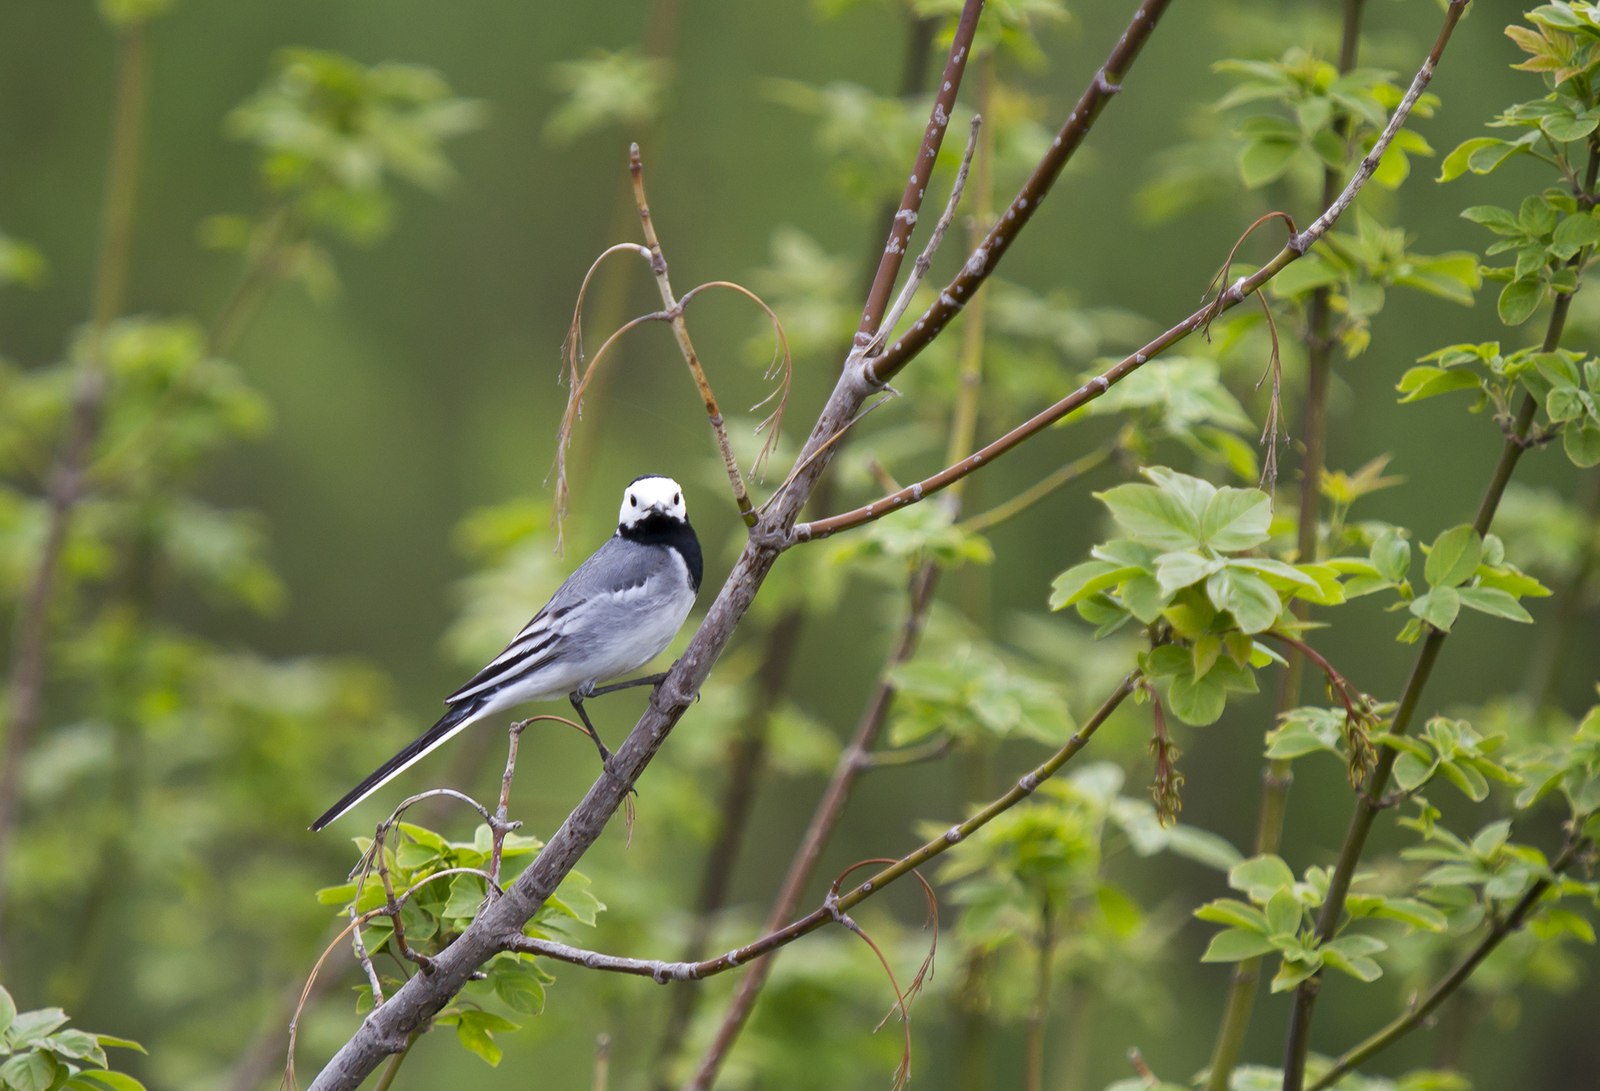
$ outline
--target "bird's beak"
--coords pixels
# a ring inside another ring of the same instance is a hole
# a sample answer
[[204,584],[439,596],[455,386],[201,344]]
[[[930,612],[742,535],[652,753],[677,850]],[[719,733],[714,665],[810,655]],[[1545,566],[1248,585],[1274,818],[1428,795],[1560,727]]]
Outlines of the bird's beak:
[[657,503],[650,505],[648,511],[661,514],[668,514],[668,509],[662,503]]

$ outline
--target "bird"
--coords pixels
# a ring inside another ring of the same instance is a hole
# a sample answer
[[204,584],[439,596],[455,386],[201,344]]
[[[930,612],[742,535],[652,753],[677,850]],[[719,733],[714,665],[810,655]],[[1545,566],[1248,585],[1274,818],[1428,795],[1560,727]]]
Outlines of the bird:
[[648,474],[636,478],[625,488],[615,533],[576,569],[509,644],[505,650],[444,701],[449,710],[434,725],[373,772],[312,824],[310,830],[320,831],[474,721],[523,703],[568,698],[599,750],[603,763],[609,764],[610,754],[582,707],[586,698],[636,685],[659,684],[665,673],[598,688],[599,682],[625,675],[645,665],[669,645],[684,623],[697,596],[703,573],[703,559],[697,536],[688,520],[682,487],[669,476]]

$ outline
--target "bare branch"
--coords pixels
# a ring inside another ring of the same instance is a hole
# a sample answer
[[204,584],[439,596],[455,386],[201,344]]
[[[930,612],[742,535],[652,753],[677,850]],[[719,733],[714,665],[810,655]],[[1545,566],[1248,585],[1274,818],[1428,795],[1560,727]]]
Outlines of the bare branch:
[[932,173],[963,77],[984,0],[965,0],[923,140],[911,170],[868,296],[854,341],[856,354],[863,352],[879,331],[885,309],[891,294]]
[[[1054,405],[977,452],[930,477],[854,511],[794,526],[791,538],[796,542],[810,541],[867,523],[940,491],[1109,390],[1112,385],[1259,290],[1281,270],[1300,257],[1331,228],[1338,216],[1329,214],[1346,208],[1367,181],[1432,77],[1439,58],[1466,1],[1452,0],[1439,38],[1386,127],[1332,207],[1303,231],[1293,237],[1268,264],[1253,274],[1238,279],[1211,302]],[[939,321],[939,329],[953,316],[958,306],[939,317],[934,313],[944,306],[943,298],[920,319],[914,344],[909,337],[895,342],[886,355],[877,357],[869,368],[886,382],[885,361],[898,361],[895,371],[928,341],[920,331],[921,323]],[[986,274],[965,281],[974,292]],[[948,295],[968,274],[964,272],[947,290]],[[1146,0],[1145,8],[1166,6],[1154,0]],[[999,255],[992,252],[986,256],[990,268]],[[999,232],[1009,222],[1003,218],[994,231]]]
[[[674,298],[665,261],[653,223],[645,194],[639,148],[635,142],[630,148],[630,169],[634,194],[651,259],[651,266],[666,313],[670,315],[675,338],[700,394],[725,465],[736,504],[747,527],[755,526],[757,518],[729,440],[722,415],[689,336],[681,305]],[[774,428],[769,444],[777,434]]]
[[910,330],[870,363],[871,379],[880,384],[886,383],[931,342],[978,291],[1042,201],[1112,96],[1121,90],[1120,82],[1135,60],[1171,0],[1144,0],[1103,66],[1094,77],[1043,159],[981,244],[972,253],[963,268]]
[[870,355],[894,329],[923,280],[961,201],[983,120],[980,114],[974,114],[970,124],[968,140],[944,211],[937,223],[924,249],[914,263],[913,270],[866,351]]

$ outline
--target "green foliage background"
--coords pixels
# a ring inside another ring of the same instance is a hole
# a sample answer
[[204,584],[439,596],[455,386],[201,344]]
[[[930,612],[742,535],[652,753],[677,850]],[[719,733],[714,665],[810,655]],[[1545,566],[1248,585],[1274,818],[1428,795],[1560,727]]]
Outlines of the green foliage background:
[[[89,976],[73,1018],[152,1049],[125,1066],[155,1087],[210,1088],[313,956],[320,923],[311,891],[341,881],[352,855],[341,838],[370,831],[374,806],[319,836],[300,829],[353,778],[434,719],[439,696],[610,531],[619,485],[647,470],[682,480],[708,559],[706,602],[727,571],[738,526],[693,393],[665,328],[633,334],[581,425],[566,559],[504,545],[543,525],[544,481],[563,404],[557,359],[582,273],[610,238],[632,125],[608,125],[564,139],[562,64],[643,40],[647,4],[279,0],[271,5],[185,0],[153,26],[151,107],[127,312],[211,317],[232,289],[238,262],[195,241],[203,218],[257,207],[251,149],[224,136],[224,117],[263,83],[274,51],[298,45],[429,65],[490,110],[486,126],[449,144],[457,176],[438,196],[399,185],[393,233],[374,246],[330,242],[340,290],[320,303],[294,285],[275,293],[232,356],[271,408],[275,426],[207,468],[201,492],[220,507],[258,510],[286,596],[276,613],[216,608],[177,581],[158,590],[162,611],[223,648],[288,660],[316,654],[349,664],[341,709],[294,689],[329,684],[292,666],[229,676],[276,745],[309,747],[289,776],[272,814],[195,813],[192,822],[220,824],[241,879],[188,869],[176,880],[206,906],[203,945],[169,958],[196,934],[194,921],[141,909],[137,889],[89,954],[48,897],[8,917],[6,984],[24,1010],[56,1002],[55,967],[77,956]],[[660,114],[644,143],[652,207],[680,289],[707,279],[757,281],[792,227],[843,259],[847,283],[875,235],[868,177],[839,179],[811,118],[764,81],[852,81],[890,95],[898,79],[905,23],[888,5],[857,5],[825,20],[809,4],[682,3]],[[1005,260],[1007,281],[1167,323],[1188,311],[1243,226],[1270,205],[1263,196],[1203,203],[1160,225],[1142,219],[1133,197],[1228,82],[1209,67],[1247,35],[1328,45],[1332,5],[1176,3],[1082,157]],[[113,40],[91,3],[0,0],[0,226],[45,254],[50,273],[37,289],[0,292],[0,342],[24,369],[56,362],[89,297],[108,122]],[[1372,348],[1337,371],[1328,465],[1349,470],[1386,451],[1407,485],[1363,500],[1362,516],[1435,529],[1468,519],[1499,448],[1494,430],[1447,397],[1399,407],[1393,386],[1418,357],[1444,344],[1535,336],[1503,328],[1487,290],[1473,310],[1414,295],[1371,319]],[[850,730],[898,616],[874,583],[849,578],[832,613],[809,626],[789,688],[795,753],[761,796],[733,888],[747,926],[762,915],[840,739]],[[610,911],[581,942],[619,953],[672,958],[699,875],[711,746],[696,731],[725,731],[731,715],[709,691],[668,745],[683,754],[645,776],[638,808],[671,813],[627,847],[618,828],[582,866]],[[492,1071],[435,1032],[408,1062],[398,1086],[580,1086],[590,1078],[593,1034],[611,1033],[615,1087],[641,1087],[665,995],[648,981],[594,977],[562,967],[543,1014],[496,1038],[507,1058]],[[775,994],[760,1017],[786,1026],[753,1047],[771,1086],[883,1086],[895,1046],[867,1035],[890,998],[867,951],[828,935],[785,957],[779,980],[805,960],[819,975]],[[1076,486],[995,531],[992,568],[947,583],[950,606],[1014,645],[1043,610],[1051,579],[1107,535],[1105,511]],[[1587,1087],[1600,1067],[1600,986],[1589,972],[1560,995],[1528,990],[1515,1026],[1488,1019],[1467,1053],[1481,1087]],[[1232,702],[1218,725],[1182,732],[1186,822],[1250,845],[1270,693]],[[1478,0],[1432,85],[1444,106],[1413,126],[1442,154],[1531,91],[1501,30],[1521,6]],[[1197,963],[1211,930],[1187,920],[1148,973],[1170,989],[1168,1002],[1119,985],[1148,1019],[1128,1035],[1168,1080],[1204,1064],[1226,968]],[[874,773],[820,871],[908,849],[918,834],[904,816],[947,820],[971,792],[960,766]],[[1457,218],[1463,205],[1515,205],[1536,174],[1531,161],[1436,187],[1436,160],[1414,160],[1412,182],[1384,202],[1428,254],[1487,245],[1482,230]],[[1437,671],[1428,700],[1444,712],[1520,687],[1532,645],[1523,628],[1464,624]],[[586,741],[542,724],[525,735],[513,815],[545,837],[588,785],[594,757]],[[1122,26],[1129,5],[1092,2],[1042,37],[1048,61],[1016,76],[1056,123]],[[725,407],[744,407],[763,397],[754,318],[731,297],[697,303],[693,333]],[[1397,693],[1412,658],[1375,602],[1350,606],[1317,646],[1367,693]],[[1304,762],[1298,769],[1282,855],[1300,867],[1330,863],[1348,814],[1340,764]],[[969,482],[969,511],[1003,500],[1090,446],[1077,429],[1049,432]],[[1133,861],[1115,873],[1142,904],[1173,916],[1227,892],[1217,873],[1184,860],[1146,868]],[[1434,4],[1372,0],[1371,64],[1410,72],[1437,25]],[[915,1009],[919,1085],[957,1087],[949,1011],[938,997]],[[1371,992],[1327,987],[1312,1048],[1333,1051],[1371,1030]],[[1572,713],[1592,704],[1600,618],[1590,609],[1569,645],[1560,698]],[[470,787],[487,799],[499,774],[500,737],[457,741],[404,783],[444,784],[466,747],[481,747]],[[833,360],[820,350],[798,358],[789,436],[809,422],[833,381]],[[1127,766],[1133,791],[1150,776],[1140,713],[1118,718],[1094,746]],[[350,1031],[355,1007],[336,996],[306,1024],[302,1074]],[[1021,1024],[1006,1022],[990,1045],[991,1087],[1019,1081]],[[1562,457],[1526,459],[1518,483],[1573,494],[1578,472]],[[1260,1001],[1246,1055],[1276,1057],[1286,1005]],[[1074,688],[1094,651],[1058,631],[1088,632],[1064,614],[1050,622]],[[1095,1043],[1089,1087],[1127,1075],[1121,1036]],[[993,784],[1038,759],[1038,744],[1018,736],[993,755]],[[50,851],[61,872],[90,871],[86,848],[66,830]],[[642,697],[607,699],[597,722],[618,739]],[[516,528],[467,515],[523,496],[535,499]],[[324,710],[314,747],[294,730],[299,699]],[[1429,1062],[1427,1034],[1395,1050],[1394,1071]],[[1579,296],[1573,317],[1592,352],[1600,307]],[[886,901],[914,929],[920,902],[907,890]],[[718,668],[737,677],[757,652],[746,640]],[[938,448],[894,467],[900,476],[936,468]],[[635,276],[630,313],[653,308],[653,290]],[[883,427],[914,419],[914,403],[884,409]],[[157,839],[135,849],[157,862],[178,849]],[[451,815],[438,828],[469,841],[472,823]],[[1376,852],[1403,843],[1384,826]],[[260,783],[234,797],[254,808]],[[185,741],[154,738],[157,756]]]

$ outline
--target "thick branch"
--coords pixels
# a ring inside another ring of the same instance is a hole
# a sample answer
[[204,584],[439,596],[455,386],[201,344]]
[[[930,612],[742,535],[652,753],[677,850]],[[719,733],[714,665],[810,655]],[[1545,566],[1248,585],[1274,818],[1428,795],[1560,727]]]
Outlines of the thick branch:
[[[801,899],[835,827],[843,813],[857,779],[867,768],[866,760],[875,747],[895,694],[893,688],[885,678],[877,684],[848,746],[843,751],[771,908],[763,930],[774,933],[790,921]],[[772,968],[772,959],[761,959],[742,983],[724,1016],[717,1033],[700,1062],[690,1088],[709,1089],[744,1026]],[[939,575],[938,567],[928,563],[913,576],[907,614],[899,638],[886,663],[886,669],[909,658],[916,648]]]

